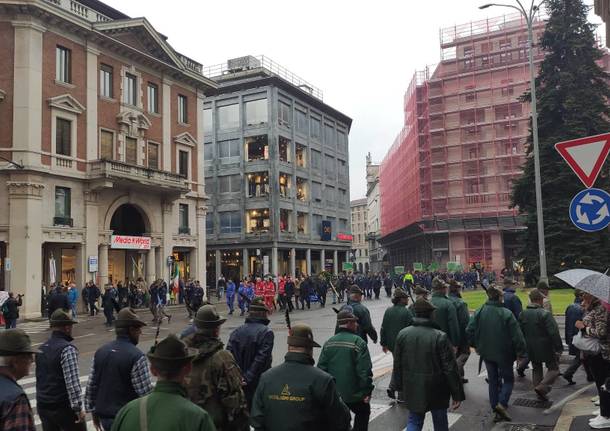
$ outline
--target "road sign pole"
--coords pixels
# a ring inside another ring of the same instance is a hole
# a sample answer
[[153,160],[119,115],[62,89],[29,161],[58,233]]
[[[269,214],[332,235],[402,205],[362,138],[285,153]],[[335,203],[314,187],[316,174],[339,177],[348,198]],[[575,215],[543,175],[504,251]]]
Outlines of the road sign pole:
[[536,98],[535,75],[533,56],[533,12],[531,11],[528,19],[527,17],[528,33],[529,67],[530,75],[531,105],[532,126],[534,161],[535,185],[538,244],[539,251],[540,271],[540,280],[548,281],[545,248],[545,241],[543,211],[541,184],[539,147],[538,133],[537,112]]

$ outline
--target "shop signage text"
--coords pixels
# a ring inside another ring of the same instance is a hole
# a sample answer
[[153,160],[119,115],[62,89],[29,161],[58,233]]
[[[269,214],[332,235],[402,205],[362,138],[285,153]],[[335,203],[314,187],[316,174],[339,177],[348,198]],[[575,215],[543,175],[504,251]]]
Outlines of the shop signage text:
[[353,234],[339,233],[337,235],[337,240],[344,241],[352,241],[353,239]]
[[142,250],[151,250],[151,237],[138,236],[112,235],[111,238],[111,249],[119,249]]

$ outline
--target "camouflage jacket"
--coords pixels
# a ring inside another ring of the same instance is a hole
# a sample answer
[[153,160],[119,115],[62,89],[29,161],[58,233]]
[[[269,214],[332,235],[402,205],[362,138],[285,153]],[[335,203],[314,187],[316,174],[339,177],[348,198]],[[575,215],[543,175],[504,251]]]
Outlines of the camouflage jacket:
[[199,352],[193,362],[193,368],[186,380],[186,384],[189,399],[209,413],[213,419],[217,430],[233,430],[238,431],[249,430],[249,418],[246,399],[242,389],[242,377],[241,372],[231,353],[223,349],[223,343],[217,338],[204,335],[200,333],[194,333],[184,340],[189,347],[196,348]]

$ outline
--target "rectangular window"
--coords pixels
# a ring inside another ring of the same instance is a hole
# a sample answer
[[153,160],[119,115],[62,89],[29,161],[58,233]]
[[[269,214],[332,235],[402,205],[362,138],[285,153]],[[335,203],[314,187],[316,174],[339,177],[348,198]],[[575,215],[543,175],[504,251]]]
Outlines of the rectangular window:
[[179,163],[178,167],[178,171],[179,175],[184,176],[182,177],[188,178],[189,169],[188,164],[188,160],[189,156],[188,151],[184,151],[180,150],[179,153],[178,163]]
[[248,197],[263,197],[269,195],[269,177],[268,172],[257,172],[247,174],[248,188]]
[[55,187],[55,217],[60,218],[71,218],[71,189],[63,187]]
[[178,121],[179,123],[188,124],[188,111],[187,104],[188,100],[186,96],[182,95],[178,95]]
[[129,104],[135,106],[137,105],[137,77],[126,72],[124,80],[123,97],[124,103]]
[[213,212],[211,212],[207,214],[206,219],[206,234],[213,234],[214,230],[214,219]]
[[310,131],[311,133],[311,138],[320,141],[321,135],[321,121],[315,117],[311,117],[310,125],[311,129]]
[[[214,194],[215,192],[215,185],[214,178],[212,177],[205,177],[205,193],[208,195]],[[210,214],[209,212],[208,215]]]
[[297,233],[302,234],[307,234],[308,232],[308,218],[306,213],[298,212],[297,213]]
[[321,169],[321,154],[320,152],[315,150],[311,150],[311,165],[313,169]]
[[207,141],[204,145],[204,160],[209,161],[214,159],[214,147],[212,143]]
[[247,233],[262,233],[269,232],[271,225],[270,214],[269,209],[256,209],[247,211],[246,215],[247,227]]
[[179,204],[179,225],[181,228],[188,227],[189,225],[188,208],[188,204]]
[[159,89],[157,85],[153,83],[148,83],[147,92],[148,112],[153,113],[159,113]]
[[295,110],[296,114],[296,131],[306,136],[308,135],[308,124],[307,113],[302,111],[298,109]]
[[223,158],[238,157],[240,156],[240,139],[231,139],[233,140],[218,141],[219,153],[219,158]]
[[113,146],[114,134],[108,131],[102,130],[100,133],[100,151],[99,158],[102,159],[111,160],[114,158],[113,151]]
[[331,186],[326,186],[325,191],[326,205],[330,207],[332,207],[336,206],[336,203],[335,188]]
[[325,158],[325,174],[328,176],[333,176],[334,178],[335,172],[335,160],[333,157],[326,155]]
[[149,141],[148,146],[148,152],[147,156],[148,160],[148,167],[152,169],[158,170],[159,168],[159,145],[155,143],[150,143]]
[[220,219],[220,233],[241,233],[241,216],[239,211],[226,211],[219,213]]
[[203,111],[203,128],[204,134],[211,134],[213,130],[212,117],[212,109],[210,108],[205,108]]
[[137,139],[128,137],[125,140],[126,147],[125,156],[125,162],[129,164],[136,165],[137,163]]
[[244,139],[245,143],[245,149],[247,157],[247,161],[265,160],[269,160],[269,156],[268,135],[261,135],[259,136],[248,137]]
[[100,68],[100,95],[109,98],[113,98],[113,67],[103,64],[102,64]]
[[332,125],[326,124],[325,125],[325,145],[330,147],[334,147],[336,142],[335,135],[335,130]]
[[233,104],[231,105],[223,106],[218,108],[217,110],[218,126],[219,130],[225,130],[238,129],[240,125],[239,110],[239,104]]
[[291,213],[291,211],[284,209],[280,209],[280,218],[279,223],[281,232],[292,232]]
[[67,48],[60,46],[56,46],[56,80],[62,82],[67,83],[71,83],[71,50]]
[[305,202],[308,197],[307,192],[307,181],[306,179],[297,177],[296,180],[296,196],[299,201]]
[[268,121],[268,106],[267,99],[258,99],[260,100],[249,101],[245,103],[245,112],[246,122],[247,126],[255,126],[267,123]]
[[288,139],[281,136],[280,136],[278,140],[279,160],[283,162],[290,163],[290,153],[291,141]]
[[290,193],[291,183],[290,175],[284,173],[280,173],[279,176],[279,189],[280,197],[288,198],[290,197]]
[[287,127],[290,127],[291,123],[291,117],[290,112],[291,108],[289,104],[280,101],[279,103],[278,110],[278,121],[280,125],[283,125]]
[[224,193],[229,193],[240,192],[241,188],[241,179],[240,175],[226,175],[218,177],[219,187],[219,193],[223,194]]
[[306,147],[297,143],[296,146],[295,153],[295,157],[296,165],[299,167],[305,168],[307,165],[306,160],[306,156],[307,152]]
[[72,133],[71,131],[72,121],[60,118],[56,118],[56,154],[61,155],[67,156],[71,156],[71,141]]
[[321,202],[322,194],[321,189],[322,191],[322,184],[317,182],[312,182],[312,199],[317,202]]
[[317,234],[319,236],[321,235],[322,223],[322,216],[317,214],[314,214],[312,218],[312,232]]
[[337,151],[344,153],[348,152],[347,151],[347,136],[345,132],[337,130]]

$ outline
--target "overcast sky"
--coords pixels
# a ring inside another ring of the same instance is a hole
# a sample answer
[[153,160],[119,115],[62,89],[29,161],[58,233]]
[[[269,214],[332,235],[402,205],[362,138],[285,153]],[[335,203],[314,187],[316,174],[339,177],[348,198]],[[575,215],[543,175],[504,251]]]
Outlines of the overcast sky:
[[[278,0],[241,0],[219,1],[183,0],[161,1],[139,0],[103,0],[131,17],[145,16],[157,30],[167,36],[170,44],[178,51],[207,66],[218,64],[239,56],[264,54],[323,91],[325,102],[353,119],[350,135],[350,176],[352,200],[365,196],[365,155],[370,151],[374,161],[381,161],[403,125],[403,95],[415,71],[440,62],[439,29],[445,27],[509,13],[510,9],[494,7],[482,11],[477,8],[489,0],[429,0],[425,1],[387,0],[368,1],[354,0],[316,0],[300,1]],[[601,21],[590,13],[590,19],[596,23]],[[585,0],[588,5],[594,0]]]

